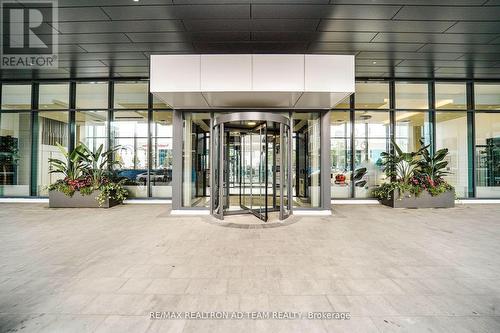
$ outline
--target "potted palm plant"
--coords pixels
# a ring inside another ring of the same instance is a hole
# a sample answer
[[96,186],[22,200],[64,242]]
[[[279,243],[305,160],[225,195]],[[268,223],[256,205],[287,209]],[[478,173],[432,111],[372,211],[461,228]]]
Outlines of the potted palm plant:
[[444,175],[450,174],[445,170],[448,163],[445,159],[448,154],[448,149],[440,149],[434,153],[430,153],[429,146],[421,142],[421,147],[417,152],[404,153],[394,141],[394,153],[389,153],[385,152],[381,154],[384,170],[390,182],[385,183],[374,189],[372,194],[383,204],[395,208],[447,208],[454,207],[455,193],[454,188],[444,180]]
[[61,174],[65,177],[48,186],[49,194],[49,207],[54,208],[94,208],[101,207],[108,208],[119,204],[126,198],[128,194],[127,190],[123,187],[123,180],[119,180],[113,177],[110,169],[119,162],[113,160],[112,155],[121,147],[115,147],[104,152],[102,144],[95,152],[81,142],[73,151],[67,152],[65,148],[58,144],[57,145],[65,159],[59,159],[53,158],[49,159],[50,173]]

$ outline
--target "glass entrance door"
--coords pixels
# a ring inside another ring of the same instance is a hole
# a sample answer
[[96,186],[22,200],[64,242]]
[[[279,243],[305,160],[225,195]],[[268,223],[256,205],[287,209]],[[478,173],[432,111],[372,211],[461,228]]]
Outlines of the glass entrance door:
[[266,190],[267,178],[266,167],[267,163],[266,158],[267,151],[266,142],[266,123],[257,127],[241,133],[242,153],[241,160],[241,182],[239,194],[240,200],[240,206],[243,210],[247,210],[254,215],[263,221],[267,221],[268,217],[268,208],[266,204]]
[[290,152],[291,148],[289,123],[286,117],[263,113],[248,112],[240,114],[239,113],[227,114],[215,118],[212,130],[213,139],[212,154],[213,172],[211,177],[213,193],[212,192],[211,211],[212,215],[220,219],[227,215],[246,213],[252,214],[263,221],[267,221],[271,212],[277,212],[279,219],[284,219],[291,214],[290,162]]

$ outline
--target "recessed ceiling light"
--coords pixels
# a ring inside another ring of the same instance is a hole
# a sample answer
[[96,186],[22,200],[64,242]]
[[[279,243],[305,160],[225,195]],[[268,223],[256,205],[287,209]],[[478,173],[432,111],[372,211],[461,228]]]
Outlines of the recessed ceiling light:
[[251,126],[256,125],[256,123],[252,121],[248,122],[247,124]]
[[374,61],[371,63],[375,64],[378,62]]

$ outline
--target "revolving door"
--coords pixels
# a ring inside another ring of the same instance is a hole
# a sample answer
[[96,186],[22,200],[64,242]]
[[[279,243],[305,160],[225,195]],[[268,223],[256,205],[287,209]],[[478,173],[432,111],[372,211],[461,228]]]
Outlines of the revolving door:
[[266,222],[271,212],[278,212],[280,221],[290,216],[292,204],[291,195],[291,136],[289,119],[281,114],[260,112],[243,112],[219,115],[214,118],[212,129],[212,145],[211,149],[213,170],[212,175],[212,187],[211,214],[219,219],[223,219],[225,215],[249,213]]

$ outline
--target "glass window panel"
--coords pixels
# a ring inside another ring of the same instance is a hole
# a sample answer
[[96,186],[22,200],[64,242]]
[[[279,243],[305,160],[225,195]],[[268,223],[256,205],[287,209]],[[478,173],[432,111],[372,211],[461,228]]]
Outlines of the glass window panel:
[[64,155],[58,150],[57,142],[67,149],[68,145],[68,111],[40,111],[38,114],[38,142],[37,185],[38,195],[47,195],[46,186],[53,183],[59,179],[64,177],[60,174],[53,174],[49,173],[49,166],[48,162],[49,158],[65,159]]
[[75,116],[76,120],[76,143],[81,142],[88,146],[91,150],[96,151],[102,143],[104,149],[107,149],[107,121],[108,111],[77,111]]
[[0,115],[0,196],[29,196],[30,192],[29,186],[30,182],[30,151],[31,145],[30,112],[11,113],[3,112]]
[[350,95],[339,102],[334,108],[337,109],[349,109],[350,107]]
[[357,82],[355,90],[355,108],[360,109],[389,109],[389,84],[385,82]]
[[446,158],[448,162],[447,171],[451,173],[445,177],[446,181],[455,187],[457,197],[468,197],[468,178],[469,170],[468,159],[467,116],[467,112],[436,112],[436,149],[448,148],[449,154]]
[[153,114],[152,127],[151,132],[153,137],[157,136],[160,137],[172,137],[173,133],[173,129],[172,125],[173,119],[172,120],[173,115],[173,111],[154,111]]
[[137,81],[135,82],[116,82],[114,85],[114,108],[119,109],[148,109],[148,83],[143,81]]
[[152,197],[172,198],[172,164],[173,160],[172,139],[172,111],[153,111],[152,128],[152,162],[150,178],[151,191]]
[[397,109],[429,109],[428,96],[428,83],[418,83],[396,82],[395,87],[395,93],[396,105],[395,103]]
[[153,98],[152,103],[153,103],[152,107],[156,109],[171,109],[171,107],[166,103],[162,100],[154,95],[153,94]]
[[130,198],[139,197],[147,197],[148,152],[148,115],[147,111],[115,111],[113,120],[111,125],[112,129],[113,146],[121,146],[122,149],[116,152],[115,159],[123,164],[115,168],[118,176],[127,179],[125,186],[129,192]]
[[62,83],[60,84],[39,84],[39,109],[69,109],[69,83]]
[[321,137],[320,132],[321,128],[320,113],[316,112],[300,113],[293,113],[292,170],[292,188],[294,199],[294,207],[309,208],[315,208],[320,207],[321,202],[320,189],[320,139]]
[[13,109],[18,110],[31,110],[31,84],[3,84],[2,87],[2,104],[1,108],[5,110]]
[[355,114],[355,153],[354,159],[355,167],[354,174],[359,173],[364,167],[367,171],[358,179],[354,180],[355,193],[355,197],[360,198],[370,197],[373,188],[383,183],[386,179],[382,166],[381,153],[388,150],[389,144],[390,121],[389,112],[379,112],[357,111]]
[[466,87],[465,83],[441,83],[437,82],[435,85],[435,92],[436,96],[435,105],[436,109],[457,109],[464,110],[467,108],[466,97]]
[[474,86],[475,104],[475,108],[481,110],[500,110],[500,84],[477,84],[477,82]]
[[500,197],[500,113],[477,113],[475,117],[476,133],[476,172],[477,176],[476,183],[476,193],[478,198],[496,198]]
[[351,170],[350,165],[351,161],[350,136],[351,129],[350,112],[332,111],[330,114],[330,143],[331,165],[331,198],[346,198],[350,197]]
[[428,112],[398,111],[396,114],[396,142],[401,149],[406,152],[413,152],[418,151],[421,147],[420,141],[422,140],[425,144],[430,144],[430,139],[431,125],[429,121],[429,117]]
[[80,82],[76,84],[76,109],[108,109],[108,82]]
[[210,144],[210,113],[197,113],[183,112],[183,154],[182,203],[184,207],[209,207],[210,190],[209,186],[210,182],[209,150]]

